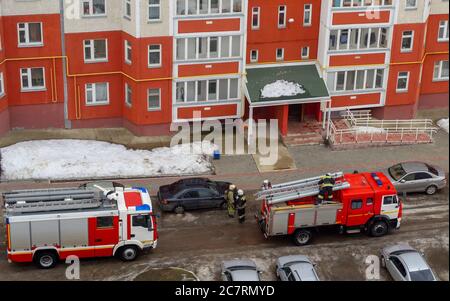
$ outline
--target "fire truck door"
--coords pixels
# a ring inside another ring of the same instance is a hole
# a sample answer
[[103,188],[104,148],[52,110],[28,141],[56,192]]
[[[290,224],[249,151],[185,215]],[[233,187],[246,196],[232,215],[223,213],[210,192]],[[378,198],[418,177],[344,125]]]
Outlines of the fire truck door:
[[114,247],[117,243],[119,239],[118,218],[117,216],[104,216],[92,219],[95,223],[94,227],[95,229],[93,237],[94,239],[95,252],[95,256],[112,256],[112,252]]
[[135,240],[141,241],[144,245],[153,242],[154,238],[154,233],[152,221],[152,217],[148,214],[138,214],[130,216],[131,220],[130,239]]
[[398,218],[399,210],[399,203],[398,196],[396,195],[390,195],[388,196],[384,196],[382,201],[381,214],[384,215],[388,216],[390,219],[394,219]]
[[346,225],[351,227],[352,226],[357,226],[361,225],[365,223],[365,215],[364,202],[362,198],[358,199],[355,199],[351,200],[348,210],[348,213]]

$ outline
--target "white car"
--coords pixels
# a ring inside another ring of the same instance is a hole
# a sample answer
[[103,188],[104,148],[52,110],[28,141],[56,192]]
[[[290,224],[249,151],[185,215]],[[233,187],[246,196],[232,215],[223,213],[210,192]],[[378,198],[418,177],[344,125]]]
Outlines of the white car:
[[260,276],[261,272],[253,261],[249,260],[229,260],[231,261],[226,261],[222,263],[222,281],[261,281]]
[[424,259],[422,254],[407,244],[399,244],[387,247],[381,250],[381,265],[386,268],[395,281],[437,281],[437,279],[429,266]]
[[315,264],[310,261],[309,258],[303,255],[294,255],[290,256],[286,256],[278,258],[276,265],[276,273],[278,278],[283,281],[320,281],[318,276],[315,270]]

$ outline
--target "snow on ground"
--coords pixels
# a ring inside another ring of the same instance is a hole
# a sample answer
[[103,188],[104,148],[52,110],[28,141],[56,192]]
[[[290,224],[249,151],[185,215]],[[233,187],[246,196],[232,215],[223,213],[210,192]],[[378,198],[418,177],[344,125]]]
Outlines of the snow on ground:
[[208,142],[199,142],[155,149],[151,151],[143,150],[130,150],[121,145],[98,141],[76,140],[42,140],[23,142],[0,149],[1,159],[1,180],[22,180],[29,179],[40,180],[47,179],[56,180],[105,178],[118,177],[145,177],[165,175],[177,175],[200,174],[211,172],[213,168],[209,158],[216,146]]
[[449,118],[445,118],[447,119],[442,119],[437,122],[437,125],[447,132],[448,134],[449,132]]
[[275,82],[274,83],[268,84],[261,90],[261,97],[264,98],[275,98],[285,96],[294,96],[299,94],[303,94],[306,92],[305,91],[301,85],[297,83],[285,81],[286,80],[279,80]]
[[383,133],[387,132],[383,129],[381,128],[372,127],[368,126],[359,126],[351,128],[354,129],[359,133],[364,133],[369,134],[373,133],[377,134],[379,133]]

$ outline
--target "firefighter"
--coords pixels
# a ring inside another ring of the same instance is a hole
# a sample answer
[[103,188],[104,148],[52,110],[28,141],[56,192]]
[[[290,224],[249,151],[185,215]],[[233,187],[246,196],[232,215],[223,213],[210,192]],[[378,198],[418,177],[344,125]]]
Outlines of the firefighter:
[[328,200],[330,203],[333,199],[333,189],[335,182],[334,178],[329,174],[327,174],[321,178],[319,182],[320,190],[318,197],[318,204],[322,204],[325,198],[325,195],[327,195]]
[[237,193],[237,200],[236,205],[239,221],[240,224],[244,223],[245,219],[246,201],[246,199],[244,191],[241,189],[239,189]]
[[261,188],[263,190],[267,190],[272,188],[272,185],[270,181],[266,179],[266,180],[263,181],[263,184]]
[[228,215],[230,218],[234,218],[235,216],[235,204],[237,195],[236,186],[232,184],[231,184],[226,192],[226,197],[227,205]]

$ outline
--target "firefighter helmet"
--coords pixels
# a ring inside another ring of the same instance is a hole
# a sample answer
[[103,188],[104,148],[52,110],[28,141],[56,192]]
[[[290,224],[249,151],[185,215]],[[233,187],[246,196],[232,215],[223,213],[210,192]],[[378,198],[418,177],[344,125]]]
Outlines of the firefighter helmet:
[[244,196],[244,191],[241,189],[239,189],[238,192],[238,196]]

